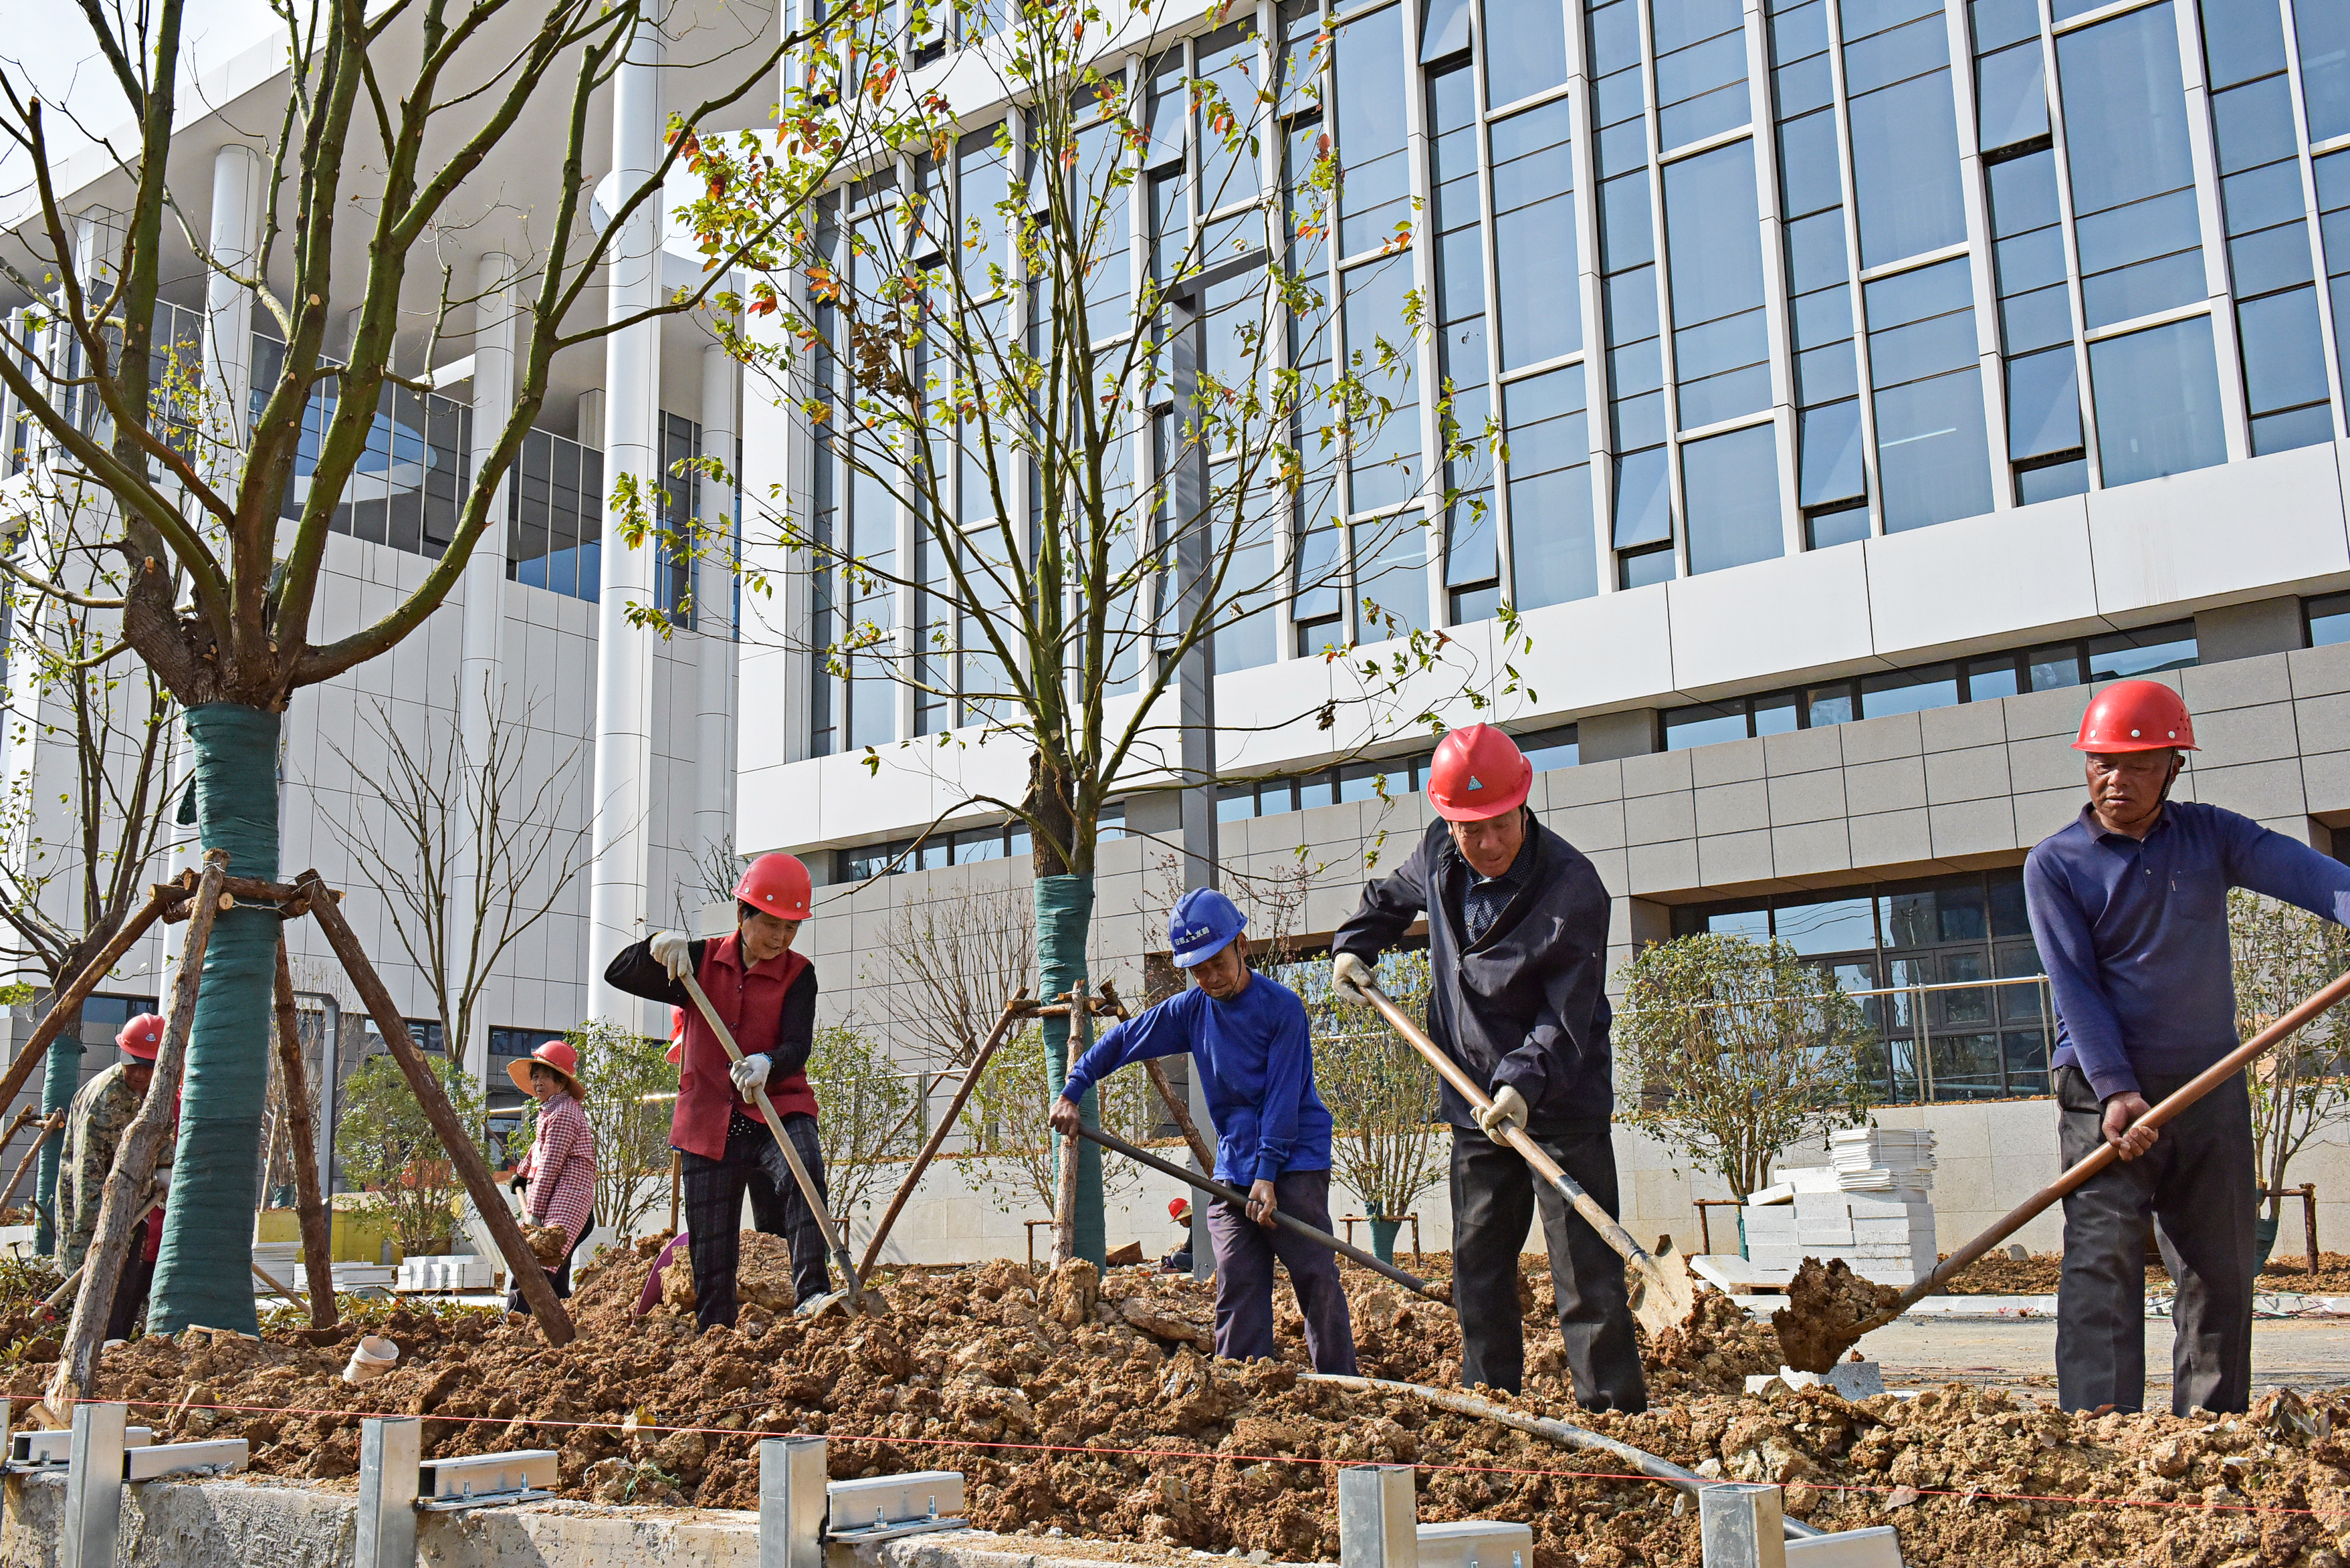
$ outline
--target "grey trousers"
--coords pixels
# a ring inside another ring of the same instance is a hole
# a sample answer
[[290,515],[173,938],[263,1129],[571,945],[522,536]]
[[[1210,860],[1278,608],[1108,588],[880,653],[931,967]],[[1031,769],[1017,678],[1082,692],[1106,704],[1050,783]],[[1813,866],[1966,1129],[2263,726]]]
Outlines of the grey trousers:
[[[1629,1309],[1624,1260],[1545,1182],[1538,1184],[1521,1156],[1476,1129],[1454,1127],[1451,1171],[1454,1246],[1454,1298],[1463,1338],[1461,1382],[1518,1393],[1523,1388],[1523,1334],[1518,1291],[1519,1254],[1539,1205],[1566,1359],[1577,1403],[1585,1409],[1639,1412],[1648,1405]],[[1536,1142],[1610,1215],[1618,1212],[1618,1191],[1609,1122],[1602,1120],[1534,1134]]]
[[[1286,1268],[1304,1318],[1307,1345],[1316,1372],[1349,1376],[1358,1373],[1350,1316],[1335,1253],[1284,1229],[1261,1227],[1225,1201],[1215,1200],[1205,1213],[1215,1259],[1215,1350],[1219,1356],[1240,1359],[1276,1357],[1273,1303],[1275,1262]],[[1289,1172],[1274,1179],[1276,1205],[1303,1222],[1330,1231],[1328,1170]]]
[[[2160,1252],[2175,1283],[2172,1413],[2183,1417],[2197,1407],[2218,1413],[2243,1412],[2249,1404],[2257,1200],[2248,1093],[2240,1073],[2163,1127],[2152,1151],[2132,1161],[2116,1161],[2064,1200],[2065,1224],[2055,1353],[2062,1408],[2137,1412],[2144,1407],[2144,1233],[2149,1215],[2158,1218]],[[2068,1065],[2055,1072],[2061,1163],[2067,1168],[2102,1145],[2102,1106],[2084,1073]],[[2153,1104],[2189,1081],[2178,1076],[2145,1078],[2140,1092]]]

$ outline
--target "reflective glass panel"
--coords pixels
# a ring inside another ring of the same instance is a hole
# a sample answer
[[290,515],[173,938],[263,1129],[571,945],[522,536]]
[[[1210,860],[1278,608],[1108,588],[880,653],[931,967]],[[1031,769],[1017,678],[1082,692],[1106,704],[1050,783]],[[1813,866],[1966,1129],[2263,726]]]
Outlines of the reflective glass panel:
[[2113,486],[2220,463],[2226,457],[2209,318],[2198,317],[2089,345],[2090,369],[2104,483]]
[[1777,477],[1775,425],[1766,422],[1681,446],[1690,568],[1695,574],[1774,557],[1784,552]]
[[1389,7],[1339,26],[1334,45],[1336,129],[1342,184],[1338,196],[1341,255],[1356,255],[1386,243],[1409,213],[1409,172],[1407,156],[1403,8]]
[[1486,36],[1490,41],[1485,50],[1489,104],[1498,108],[1557,86],[1567,75],[1564,9],[1554,0],[1485,0]]
[[1572,120],[1567,99],[1558,99],[1530,111],[1495,122],[1491,130],[1501,359],[1504,370],[1539,363],[1581,348],[1578,268],[1568,137]]

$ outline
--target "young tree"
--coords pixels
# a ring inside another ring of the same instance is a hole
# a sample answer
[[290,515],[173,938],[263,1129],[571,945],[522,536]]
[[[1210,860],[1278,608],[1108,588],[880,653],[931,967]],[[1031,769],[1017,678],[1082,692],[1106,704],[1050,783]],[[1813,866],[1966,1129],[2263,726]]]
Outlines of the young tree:
[[430,989],[452,1058],[463,1060],[471,1047],[479,1001],[507,949],[546,917],[583,864],[589,836],[585,826],[564,828],[580,755],[576,746],[537,777],[524,774],[530,713],[513,721],[494,693],[484,691],[481,754],[475,755],[456,725],[428,722],[421,738],[404,733],[380,701],[367,721],[384,748],[385,766],[372,778],[337,746],[335,753],[355,776],[371,784],[385,811],[328,815],[328,828],[384,899],[396,937]]
[[[1213,781],[1200,747],[1295,726],[1350,755],[1462,698],[1473,708],[1516,686],[1504,643],[1481,659],[1428,628],[1426,556],[1451,507],[1482,515],[1449,396],[1417,384],[1413,369],[1424,311],[1411,278],[1407,208],[1335,204],[1339,166],[1317,119],[1323,39],[1285,39],[1275,68],[1248,14],[1201,43],[1198,78],[1164,65],[1150,89],[1118,74],[1126,55],[1189,16],[1158,1],[1025,0],[993,11],[1008,30],[978,58],[1018,111],[991,134],[964,132],[971,103],[911,105],[897,134],[916,155],[909,189],[881,173],[830,192],[786,237],[751,291],[738,352],[819,442],[813,506],[775,510],[763,525],[805,578],[810,611],[786,639],[845,680],[847,711],[816,721],[878,771],[883,744],[913,745],[893,722],[899,693],[910,691],[917,736],[1017,746],[1029,760],[1024,790],[969,786],[954,805],[1017,815],[1034,844],[1038,993],[1052,999],[1084,981],[1100,818],[1115,796]],[[1283,601],[1302,643],[1328,659],[1312,697],[1247,714],[1200,711],[1202,675],[1268,661]],[[1082,1148],[1077,1250],[1098,1261],[1103,1244],[1099,1152]],[[1329,238],[1336,223],[1352,252],[1386,245],[1386,260],[1347,275],[1343,322]],[[1056,1091],[1068,1067],[1067,1020],[1044,1024],[1047,1086]],[[1435,472],[1419,456],[1423,403],[1453,439]],[[734,232],[743,203],[713,201],[694,214],[716,236]],[[988,7],[956,0],[955,25],[985,33]]]
[[[93,558],[86,527],[20,535],[0,590],[0,612],[11,621],[8,723],[14,742],[37,760],[16,774],[0,814],[0,917],[8,937],[0,957],[37,972],[55,995],[110,941],[142,901],[164,837],[174,748],[172,700],[151,671],[129,657],[120,639],[119,617],[78,600],[111,598],[121,593],[120,573],[104,557]],[[40,1101],[44,1113],[64,1110],[78,1086],[82,1049],[78,1005],[50,1044]],[[54,1244],[53,1212],[62,1137],[44,1144],[34,1178],[38,1251]],[[70,783],[53,801],[35,748],[47,743],[71,763]],[[60,495],[52,514],[71,523],[84,522]]]
[[1002,888],[899,906],[890,917],[881,943],[881,972],[868,970],[861,978],[880,998],[882,1033],[892,1044],[915,1045],[926,1064],[941,1072],[967,1069],[1008,1002],[1022,986],[1035,983],[1035,928],[1029,902],[1018,889]]
[[[1396,1229],[1419,1197],[1447,1177],[1450,1144],[1438,1127],[1438,1089],[1432,1068],[1367,1004],[1340,997],[1330,988],[1326,963],[1299,964],[1294,973],[1313,1020],[1316,1087],[1334,1116],[1332,1158],[1335,1175],[1365,1202],[1377,1254],[1392,1262]],[[1382,989],[1423,1023],[1430,987],[1429,961],[1425,951],[1388,953],[1380,962]]]
[[[376,1194],[404,1252],[425,1254],[445,1251],[466,1191],[421,1106],[389,1054],[369,1057],[346,1081],[337,1148],[341,1167],[348,1181]],[[465,1125],[479,1127],[484,1120],[484,1096],[471,1075],[452,1058],[435,1061],[445,1094]]]
[[888,1173],[884,1162],[910,1154],[907,1137],[918,1123],[922,1102],[888,1056],[856,1028],[837,1023],[818,1029],[806,1070],[822,1107],[818,1124],[829,1201],[836,1215],[850,1220]]
[[1875,1039],[1856,1002],[1784,942],[1760,943],[1730,934],[1699,933],[1645,947],[1618,971],[1624,997],[1612,1033],[1618,1075],[1629,1092],[1620,1121],[1658,1137],[1704,1169],[1720,1175],[1736,1199],[1769,1184],[1774,1158],[1796,1139],[1836,1127],[1865,1125],[1875,1085],[1866,1057]]
[[[2345,1028],[2335,1012],[2327,1012],[2269,1050],[2248,1072],[2255,1147],[2254,1180],[2271,1191],[2283,1187],[2289,1164],[2314,1135],[2350,1120],[2350,1063],[2345,1063]],[[2350,931],[2305,911],[2241,888],[2229,893],[2229,913],[2240,1035],[2246,1039],[2350,968]],[[2278,1218],[2282,1199],[2266,1199],[2271,1224]]]
[[[38,276],[6,263],[13,285],[46,306],[42,327],[72,351],[31,363],[0,354],[0,379],[44,436],[43,468],[103,510],[106,548],[120,564],[123,591],[89,606],[120,612],[124,638],[187,715],[202,844],[229,853],[233,876],[273,879],[279,874],[276,766],[280,718],[292,693],[385,653],[423,624],[459,582],[564,349],[708,303],[733,263],[785,219],[713,242],[703,285],[663,297],[656,257],[662,180],[695,146],[695,126],[762,115],[783,59],[830,58],[821,79],[789,72],[780,113],[806,132],[779,151],[766,139],[739,155],[731,173],[789,214],[823,184],[881,85],[857,39],[875,23],[858,6],[744,51],[734,85],[672,117],[671,143],[656,158],[619,147],[608,222],[597,233],[583,222],[588,158],[602,155],[595,103],[652,52],[654,17],[635,0],[418,0],[371,8],[359,0],[281,7],[289,67],[267,122],[259,237],[249,253],[217,250],[183,218],[206,203],[172,187],[187,0],[85,9],[94,42],[138,127],[133,142],[110,148],[129,192],[127,209],[88,256],[66,212],[45,102],[19,71],[0,71],[0,130],[26,158],[37,193]],[[447,550],[382,618],[311,641],[326,542],[389,389],[415,382],[452,319],[480,304],[470,285],[434,266],[436,234],[475,220],[468,182],[529,122],[562,124],[540,157],[561,175],[553,198],[530,212],[527,233],[540,247],[506,278],[527,326],[514,364],[514,407],[474,469]],[[252,1330],[255,1305],[235,1261],[249,1244],[277,915],[251,904],[224,913],[206,956],[181,1125],[182,1176],[168,1210],[151,1319],[165,1333],[194,1322]],[[220,288],[248,290],[285,346],[274,384],[255,390],[257,410],[186,402],[186,380],[158,373],[162,286],[174,245],[184,245]],[[645,543],[639,534],[608,545],[608,576]],[[329,324],[351,324],[339,364],[328,356]],[[298,456],[307,488],[288,497]]]

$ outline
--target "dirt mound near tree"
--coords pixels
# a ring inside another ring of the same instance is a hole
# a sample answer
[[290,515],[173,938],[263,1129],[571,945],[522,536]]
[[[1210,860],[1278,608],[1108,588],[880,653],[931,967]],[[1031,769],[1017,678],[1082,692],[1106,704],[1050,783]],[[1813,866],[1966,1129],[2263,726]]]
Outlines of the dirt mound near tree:
[[[1296,1380],[1305,1360],[1295,1304],[1280,1293],[1282,1361],[1235,1365],[1207,1355],[1213,1305],[1191,1280],[1117,1269],[1096,1280],[1040,1281],[1014,1262],[899,1275],[883,1285],[888,1316],[803,1321],[747,1305],[740,1327],[699,1337],[674,1306],[632,1315],[652,1252],[648,1246],[582,1272],[574,1344],[550,1350],[528,1321],[460,1308],[369,1310],[324,1345],[288,1325],[255,1342],[142,1339],[103,1356],[99,1390],[169,1437],[244,1436],[257,1472],[329,1478],[353,1473],[361,1413],[419,1414],[432,1457],[535,1446],[558,1449],[565,1492],[608,1501],[754,1507],[759,1432],[827,1432],[835,1477],[946,1467],[967,1474],[970,1514],[980,1526],[1330,1561],[1336,1555],[1334,1460],[1426,1465],[1420,1517],[1523,1519],[1536,1530],[1535,1567],[1699,1563],[1695,1511],[1673,1492],[1613,1474],[1612,1462],[1393,1395],[1360,1396]],[[1786,1482],[1789,1507],[1827,1529],[1894,1521],[1911,1563],[2227,1563],[2338,1567],[2334,1526],[2350,1533],[2350,1449],[2334,1432],[2350,1422],[2350,1398],[2310,1407],[2280,1396],[2253,1418],[2199,1423],[2160,1417],[2070,1417],[1995,1392],[1949,1391],[1852,1405],[1816,1390],[1765,1400],[1724,1394],[1771,1354],[1772,1335],[1717,1300],[1690,1325],[1646,1348],[1657,1403],[1645,1415],[1577,1415],[1566,1395],[1545,1272],[1521,1282],[1528,1324],[1528,1392],[1512,1407],[1576,1422],[1703,1471]],[[1346,1275],[1367,1375],[1444,1385],[1457,1382],[1459,1331],[1447,1310],[1351,1269]],[[387,1334],[403,1350],[395,1371],[362,1389],[341,1384],[338,1373],[359,1332]],[[19,1342],[0,1366],[9,1395],[29,1398],[45,1384],[55,1346]],[[746,1289],[768,1293],[782,1251],[746,1235]],[[2016,1501],[2016,1492],[2166,1503],[2164,1508],[2115,1509]]]

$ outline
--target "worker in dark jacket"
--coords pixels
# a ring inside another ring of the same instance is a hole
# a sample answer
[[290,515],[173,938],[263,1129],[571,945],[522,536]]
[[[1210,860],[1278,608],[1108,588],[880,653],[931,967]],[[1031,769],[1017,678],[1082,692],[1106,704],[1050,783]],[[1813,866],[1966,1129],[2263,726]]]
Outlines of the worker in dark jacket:
[[1534,769],[1506,733],[1480,723],[1448,732],[1434,753],[1428,795],[1440,818],[1394,874],[1367,884],[1361,906],[1334,937],[1333,984],[1350,996],[1373,978],[1377,960],[1422,913],[1428,917],[1431,981],[1428,1033],[1493,1100],[1481,1114],[1447,1085],[1440,1104],[1453,1132],[1451,1170],[1456,1309],[1462,1327],[1462,1384],[1520,1391],[1523,1355],[1517,1257],[1539,1204],[1567,1362],[1577,1400],[1586,1409],[1645,1410],[1648,1397],[1636,1347],[1622,1259],[1502,1141],[1504,1124],[1524,1129],[1611,1215],[1617,1210],[1617,1178],[1611,1139],[1611,1011],[1604,992],[1609,898],[1589,859],[1534,819],[1525,804]]
[[[666,931],[622,950],[607,970],[606,981],[619,991],[683,1010],[679,1093],[672,1118],[671,1145],[679,1150],[700,1328],[735,1322],[742,1207],[747,1189],[755,1229],[788,1241],[797,1300],[807,1302],[830,1291],[827,1254],[818,1225],[749,1093],[764,1085],[821,1196],[826,1189],[816,1098],[804,1072],[813,1042],[818,987],[813,964],[790,948],[809,911],[812,878],[797,857],[781,853],[760,857],[745,870],[735,890],[739,929],[728,937],[704,940]],[[734,1064],[681,983],[694,976],[746,1056]]]
[[1304,1319],[1307,1345],[1316,1371],[1353,1376],[1357,1362],[1347,1304],[1334,1253],[1275,1225],[1278,1210],[1327,1232],[1333,1118],[1315,1089],[1309,1021],[1304,1002],[1293,991],[1248,968],[1244,915],[1220,891],[1198,888],[1184,894],[1169,919],[1173,962],[1190,971],[1196,984],[1112,1029],[1075,1064],[1050,1116],[1062,1137],[1076,1137],[1083,1096],[1096,1084],[1127,1063],[1189,1052],[1200,1074],[1218,1137],[1215,1177],[1249,1194],[1245,1212],[1219,1199],[1207,1214],[1216,1262],[1216,1354],[1236,1359],[1277,1358],[1272,1296],[1276,1260],[1287,1269]]
[[2243,1412],[2249,1404],[2258,1186],[2246,1081],[2240,1072],[2158,1129],[2133,1127],[2138,1117],[2239,1044],[2227,906],[2228,889],[2242,887],[2350,924],[2350,867],[2229,810],[2167,797],[2195,740],[2190,715],[2178,694],[2159,682],[2127,680],[2105,688],[2090,701],[2074,747],[2086,754],[2087,804],[2077,819],[2033,848],[2023,875],[2030,921],[2059,1017],[2054,1068],[2061,1164],[2068,1167],[2110,1143],[2120,1158],[2067,1197],[2056,1345],[2060,1406],[2068,1409],[2138,1411],[2144,1403],[2143,1237],[2151,1216],[2176,1290],[2173,1411]]

